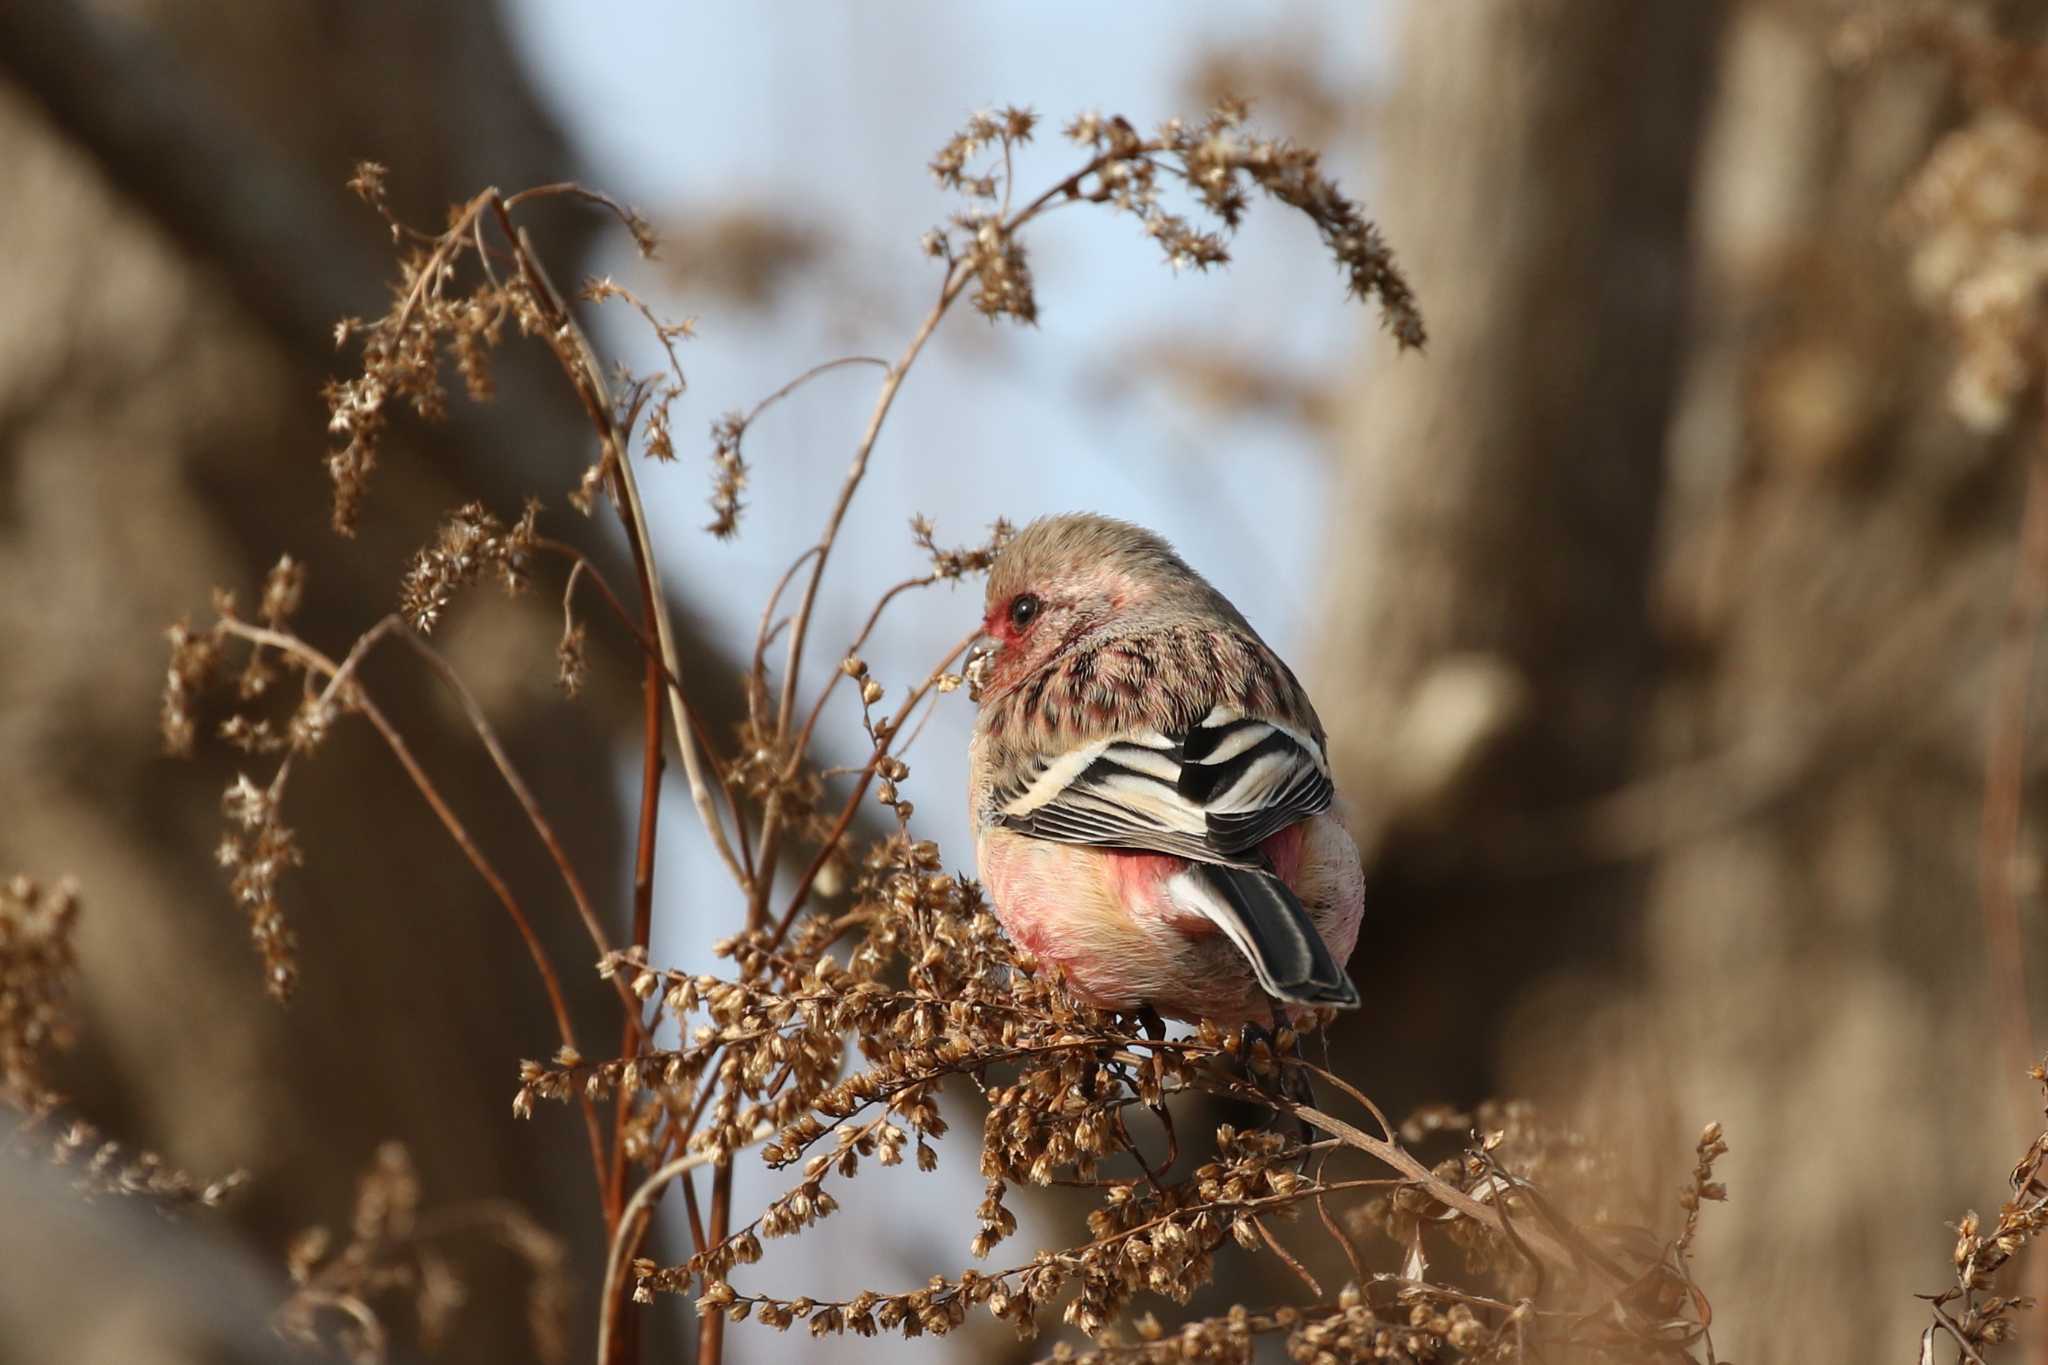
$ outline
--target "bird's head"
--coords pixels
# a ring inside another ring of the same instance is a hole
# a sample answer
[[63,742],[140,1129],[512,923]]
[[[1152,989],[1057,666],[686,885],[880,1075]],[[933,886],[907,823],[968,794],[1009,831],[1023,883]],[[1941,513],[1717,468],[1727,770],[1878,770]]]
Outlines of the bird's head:
[[1037,675],[1080,641],[1114,625],[1180,607],[1235,612],[1185,564],[1163,538],[1135,525],[1092,514],[1067,514],[1035,520],[1004,545],[988,576],[982,641],[976,647],[970,668],[981,698],[997,698]]

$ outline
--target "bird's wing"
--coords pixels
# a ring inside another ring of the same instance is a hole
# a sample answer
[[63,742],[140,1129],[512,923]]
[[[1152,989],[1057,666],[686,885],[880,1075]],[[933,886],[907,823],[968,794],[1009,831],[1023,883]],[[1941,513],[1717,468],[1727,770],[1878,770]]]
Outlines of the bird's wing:
[[1325,759],[1315,739],[1282,723],[1217,706],[1194,724],[1173,732],[1149,728],[1127,730],[1064,753],[1037,755],[993,795],[994,818],[1009,829],[1046,840],[1165,853],[1204,863],[1259,869],[1258,845],[1278,832],[1328,808],[1334,795]]
[[1273,834],[1329,808],[1333,794],[1326,763],[1316,740],[1279,722],[1217,707],[1192,726],[1173,733],[1148,728],[1129,730],[1063,754],[1041,756],[1025,764],[1017,778],[994,794],[996,820],[1012,830],[1046,840],[1177,855],[1192,865],[1170,882],[1173,899],[1219,927],[1248,961],[1263,991],[1281,1001],[1354,1007],[1359,998],[1341,963],[1334,961],[1302,903],[1271,869],[1258,846]]

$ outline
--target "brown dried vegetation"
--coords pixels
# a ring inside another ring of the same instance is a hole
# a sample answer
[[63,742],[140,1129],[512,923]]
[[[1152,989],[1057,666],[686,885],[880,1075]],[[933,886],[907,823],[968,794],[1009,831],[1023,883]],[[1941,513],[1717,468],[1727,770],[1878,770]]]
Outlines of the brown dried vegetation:
[[[553,1059],[521,1065],[514,1114],[557,1100],[581,1109],[611,1244],[601,1304],[600,1356],[630,1352],[626,1304],[673,1292],[696,1302],[701,1360],[717,1360],[729,1320],[828,1333],[944,1334],[982,1307],[1029,1338],[1054,1311],[1093,1342],[1084,1359],[1246,1359],[1257,1337],[1281,1335],[1298,1358],[1513,1359],[1543,1343],[1574,1341],[1599,1354],[1686,1359],[1709,1347],[1705,1304],[1685,1267],[1699,1201],[1720,1196],[1701,1176],[1676,1240],[1572,1222],[1531,1178],[1570,1146],[1515,1108],[1445,1118],[1417,1137],[1397,1134],[1364,1095],[1308,1059],[1294,1031],[1259,1040],[1203,1029],[1186,1038],[1079,1006],[1005,941],[972,883],[913,833],[905,788],[920,709],[962,686],[959,643],[896,700],[860,656],[870,632],[899,595],[987,571],[1009,527],[974,548],[942,548],[928,520],[911,523],[931,570],[888,590],[806,701],[800,675],[818,591],[902,379],[955,301],[1024,323],[1038,316],[1024,229],[1053,208],[1088,202],[1133,215],[1175,268],[1218,266],[1255,190],[1310,217],[1356,297],[1373,299],[1404,346],[1423,343],[1421,315],[1378,232],[1320,171],[1313,151],[1245,133],[1243,106],[1227,102],[1209,118],[1141,134],[1123,119],[1084,115],[1067,128],[1083,164],[1033,199],[1013,197],[1012,160],[1037,121],[1021,109],[975,117],[931,162],[936,179],[967,202],[926,244],[942,270],[938,299],[895,362],[856,356],[819,366],[711,429],[713,535],[738,532],[748,471],[742,444],[761,414],[828,369],[865,364],[882,372],[874,407],[827,525],[767,595],[748,679],[748,714],[730,742],[702,733],[672,641],[630,455],[674,459],[670,408],[685,386],[677,343],[691,334],[611,279],[586,285],[584,303],[624,302],[652,326],[669,364],[653,376],[603,368],[513,215],[541,199],[576,198],[612,210],[650,247],[631,212],[572,185],[475,197],[435,236],[391,220],[379,167],[363,167],[353,185],[388,220],[403,257],[391,312],[338,330],[361,348],[361,374],[329,387],[337,528],[356,523],[393,399],[438,416],[449,364],[481,402],[505,324],[551,348],[592,424],[599,456],[564,492],[586,516],[606,501],[635,549],[637,609],[573,546],[538,533],[539,501],[510,526],[482,505],[460,507],[405,574],[399,609],[334,659],[290,630],[295,571],[282,565],[256,625],[221,598],[211,627],[177,631],[165,704],[166,743],[189,749],[203,696],[233,651],[246,651],[223,739],[277,762],[266,783],[238,777],[227,801],[233,827],[221,853],[279,996],[298,970],[276,906],[276,877],[297,858],[280,814],[291,772],[346,714],[368,718],[515,921],[555,1006],[561,1036]],[[659,767],[668,744],[680,751],[704,834],[731,874],[739,912],[718,948],[725,975],[677,974],[647,958],[649,882],[638,885],[631,943],[615,947],[541,810],[452,669],[422,638],[466,587],[488,576],[518,592],[551,556],[564,565],[560,678],[573,692],[592,665],[576,587],[592,586],[648,677],[641,868],[651,868]],[[1095,1193],[1084,1234],[1005,1265],[830,1301],[740,1287],[770,1241],[804,1233],[832,1214],[865,1161],[935,1168],[948,1127],[940,1094],[974,1090],[985,1104],[973,1257],[987,1258],[1018,1229],[1009,1201],[1019,1186],[1070,1185]],[[404,640],[456,694],[583,913],[600,971],[627,1010],[624,1053],[587,1061],[517,891],[496,873],[362,685],[359,662],[385,639]],[[355,1242],[336,1259],[296,1255],[288,1328],[306,1336],[319,1308],[348,1313],[350,1350],[373,1355],[384,1338],[370,1299],[393,1286],[431,1297],[408,1225],[417,1190],[390,1152],[365,1186]],[[1302,1304],[1238,1306],[1167,1331],[1140,1300],[1188,1305],[1233,1255],[1277,1257],[1310,1291]],[[869,757],[854,771],[820,772],[809,756],[828,703],[841,681],[853,682]],[[653,1206],[678,1187],[688,1213],[692,1254],[668,1266],[641,1254]],[[733,1210],[731,1170],[752,1148],[792,1186],[750,1219]],[[1305,1233],[1341,1246],[1350,1281],[1326,1292],[1286,1242]],[[892,814],[893,831],[860,847],[851,831],[868,792]],[[1203,1096],[1250,1106],[1266,1118],[1254,1129],[1207,1118]],[[1357,1241],[1382,1234],[1401,1272],[1370,1273]],[[288,719],[276,717],[267,684],[284,673],[301,679]],[[1431,1256],[1461,1250],[1463,1281],[1431,1275]],[[1358,1112],[1348,1119],[1309,1100],[1316,1081]],[[1451,1153],[1428,1165],[1409,1148],[1448,1135]],[[652,1046],[667,1022],[683,1027],[681,1047]]]
[[70,1104],[50,1076],[54,1055],[73,1046],[77,1032],[69,994],[76,965],[72,939],[80,908],[76,889],[67,882],[47,890],[25,877],[0,884],[0,1102],[17,1113],[9,1145],[43,1151],[52,1162],[69,1170],[81,1194],[142,1197],[166,1209],[187,1205],[218,1206],[245,1181],[241,1172],[206,1181],[173,1167],[153,1151],[129,1151],[84,1120],[67,1114]]
[[[1986,432],[2018,428],[2026,436],[2028,470],[2017,566],[2002,640],[1984,800],[1981,907],[1993,965],[1991,993],[2002,1027],[2004,1056],[2016,1067],[2034,1045],[2026,998],[2017,870],[2033,642],[2048,595],[2048,97],[2048,46],[2000,39],[1974,10],[1927,10],[1853,20],[1838,33],[1837,58],[1849,67],[1914,54],[1953,70],[1967,102],[1967,116],[1932,149],[1895,207],[1895,223],[1910,248],[1909,275],[1921,301],[1948,328],[1957,353],[1949,384],[1949,406],[1959,419]],[[2036,1299],[2016,1291],[2009,1263],[2048,1226],[2048,1132],[2036,1137],[2009,1176],[2012,1194],[1989,1229],[1973,1210],[1956,1224],[1955,1285],[1925,1297],[1934,1320],[1922,1332],[1918,1360],[1932,1365],[1946,1343],[1959,1361],[1982,1363],[1991,1347],[2016,1339],[2015,1310],[2033,1307]],[[2031,1266],[2029,1287],[2040,1289],[2047,1266]],[[2036,1062],[2029,1073],[2048,1093],[2048,1073]]]
[[308,1227],[293,1239],[285,1259],[294,1290],[278,1311],[274,1325],[286,1339],[312,1346],[330,1339],[321,1332],[324,1321],[338,1324],[330,1337],[351,1362],[367,1365],[387,1358],[389,1341],[379,1304],[394,1299],[408,1300],[418,1322],[421,1344],[428,1349],[454,1329],[465,1299],[462,1279],[439,1247],[452,1237],[487,1235],[524,1260],[532,1279],[526,1314],[536,1357],[550,1365],[570,1358],[566,1321],[569,1292],[561,1243],[505,1200],[423,1211],[419,1180],[403,1143],[385,1143],[360,1181],[345,1244],[337,1247],[334,1233],[327,1226]]
[[[619,591],[581,549],[541,532],[544,498],[512,512],[457,507],[403,575],[396,611],[336,653],[294,632],[304,570],[281,559],[250,618],[223,591],[207,624],[174,627],[161,717],[166,747],[187,754],[207,731],[267,770],[229,784],[219,859],[261,958],[265,989],[286,1000],[301,970],[281,882],[301,857],[284,812],[292,778],[351,716],[366,720],[503,908],[530,951],[559,1032],[553,1057],[519,1065],[511,1110],[525,1119],[550,1100],[579,1111],[607,1236],[597,1358],[631,1357],[634,1305],[682,1294],[699,1314],[698,1360],[717,1362],[729,1321],[825,1334],[947,1334],[980,1308],[1029,1339],[1058,1317],[1087,1339],[1051,1347],[1059,1361],[1248,1361],[1261,1338],[1278,1338],[1293,1360],[1712,1360],[1711,1311],[1689,1265],[1724,1143],[1718,1124],[1700,1133],[1692,1176],[1653,1229],[1616,1201],[1597,1144],[1514,1103],[1422,1112],[1395,1126],[1367,1095],[1307,1055],[1323,1019],[1267,1039],[1202,1028],[1187,1037],[1079,1005],[1003,938],[974,884],[912,830],[908,752],[937,697],[961,689],[964,639],[920,676],[884,682],[860,656],[878,619],[903,594],[986,571],[1009,531],[951,550],[922,517],[911,530],[931,569],[890,589],[842,643],[842,664],[806,690],[802,667],[822,582],[903,379],[954,303],[1027,324],[1039,315],[1026,229],[1051,210],[1091,202],[1133,216],[1175,269],[1226,263],[1231,232],[1259,193],[1310,218],[1354,297],[1371,300],[1403,346],[1423,345],[1422,314],[1377,230],[1303,147],[1246,132],[1244,106],[1225,100],[1211,116],[1142,133],[1122,118],[1084,114],[1066,127],[1081,164],[1035,197],[1013,196],[1012,161],[1037,119],[1019,108],[974,117],[930,163],[964,205],[925,241],[938,267],[937,299],[894,361],[853,356],[821,365],[710,430],[712,534],[739,532],[749,472],[742,444],[761,414],[831,368],[866,364],[880,379],[851,467],[817,539],[765,593],[738,734],[705,733],[673,635],[632,455],[673,461],[672,405],[685,389],[678,345],[692,334],[610,279],[589,283],[578,299],[638,311],[665,349],[666,369],[641,376],[603,365],[519,224],[522,213],[564,199],[612,212],[650,255],[653,237],[630,209],[572,184],[474,196],[435,234],[403,225],[387,206],[383,167],[363,164],[350,186],[387,221],[400,258],[390,311],[336,327],[361,367],[328,387],[336,530],[359,524],[394,402],[430,420],[444,413],[451,367],[472,401],[490,400],[492,350],[515,334],[552,352],[594,433],[595,459],[551,489],[587,518],[608,507],[632,551],[635,582]],[[544,811],[460,677],[425,635],[485,578],[512,592],[559,581],[564,623],[555,667],[572,695],[594,666],[593,600],[609,647],[645,678],[643,793],[631,914],[594,906]],[[362,1181],[346,1242],[317,1227],[293,1244],[281,1331],[311,1342],[331,1320],[350,1359],[384,1359],[391,1299],[411,1302],[424,1340],[458,1327],[459,1281],[438,1247],[453,1232],[482,1233],[523,1255],[535,1276],[529,1315],[539,1356],[564,1360],[562,1251],[509,1204],[427,1211],[404,1147],[388,1145]],[[527,906],[555,892],[511,884],[465,827],[360,676],[365,657],[399,641],[457,701],[550,858],[624,1016],[621,1051],[594,1061],[573,1032],[564,978],[535,935]],[[828,1300],[776,1289],[767,1243],[820,1231],[866,1163],[963,1161],[945,1114],[981,1105],[980,1201],[964,1249],[995,1264]],[[15,883],[0,896],[0,1094],[36,1128],[62,1105],[43,1068],[66,1039],[72,894]],[[680,756],[702,836],[733,878],[716,975],[673,972],[648,957],[660,772]],[[1966,1222],[1956,1287],[1934,1309],[1967,1356],[2001,1337],[2011,1300],[1979,1298],[1993,1269],[2040,1226],[2039,1142],[2006,1215],[1988,1235]],[[2037,319],[1989,328],[1983,308],[1958,314],[1978,396],[2019,392],[1999,357],[2039,343]],[[1093,1208],[1057,1243],[1006,1256],[1019,1188],[1084,1190]],[[233,1182],[202,1186],[155,1161],[91,1157],[90,1186],[212,1204]],[[812,744],[840,683],[852,682],[867,757],[851,770],[820,770]],[[1218,1266],[1230,1257],[1270,1257],[1300,1285],[1286,1300],[1216,1305]],[[757,1213],[734,1209],[733,1164],[755,1158],[788,1175],[787,1191]],[[692,1246],[672,1264],[644,1254],[654,1208],[671,1196],[684,1202]],[[889,814],[880,838],[855,835],[869,793]],[[1914,211],[1956,201],[1934,167]],[[2018,137],[1995,129],[1967,160],[1974,166]],[[2004,244],[1963,270],[2015,269]],[[652,1042],[669,1023],[682,1026],[677,1048]],[[1326,1286],[1309,1262],[1346,1267]]]

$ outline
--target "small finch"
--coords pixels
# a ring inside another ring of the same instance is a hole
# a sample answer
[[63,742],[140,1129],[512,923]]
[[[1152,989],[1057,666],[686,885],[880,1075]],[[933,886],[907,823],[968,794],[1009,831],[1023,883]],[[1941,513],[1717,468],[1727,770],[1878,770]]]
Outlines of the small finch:
[[1359,997],[1343,967],[1358,939],[1364,881],[1356,848],[1335,813],[1322,727],[1297,679],[1232,605],[1154,533],[1094,515],[1064,515],[1033,522],[1007,543],[989,573],[983,641],[973,666],[981,701],[970,753],[970,797],[981,876],[1005,932],[1091,1004],[1225,1024],[1264,1024],[1291,1006],[1356,1006]]

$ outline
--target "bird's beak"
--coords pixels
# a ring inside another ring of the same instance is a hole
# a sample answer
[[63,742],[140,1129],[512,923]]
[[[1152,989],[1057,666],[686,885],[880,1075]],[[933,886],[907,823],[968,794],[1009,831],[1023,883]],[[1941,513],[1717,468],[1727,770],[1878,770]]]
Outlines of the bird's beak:
[[977,703],[981,700],[986,681],[986,671],[999,647],[1000,642],[988,635],[983,635],[976,640],[966,653],[963,672],[970,698]]

